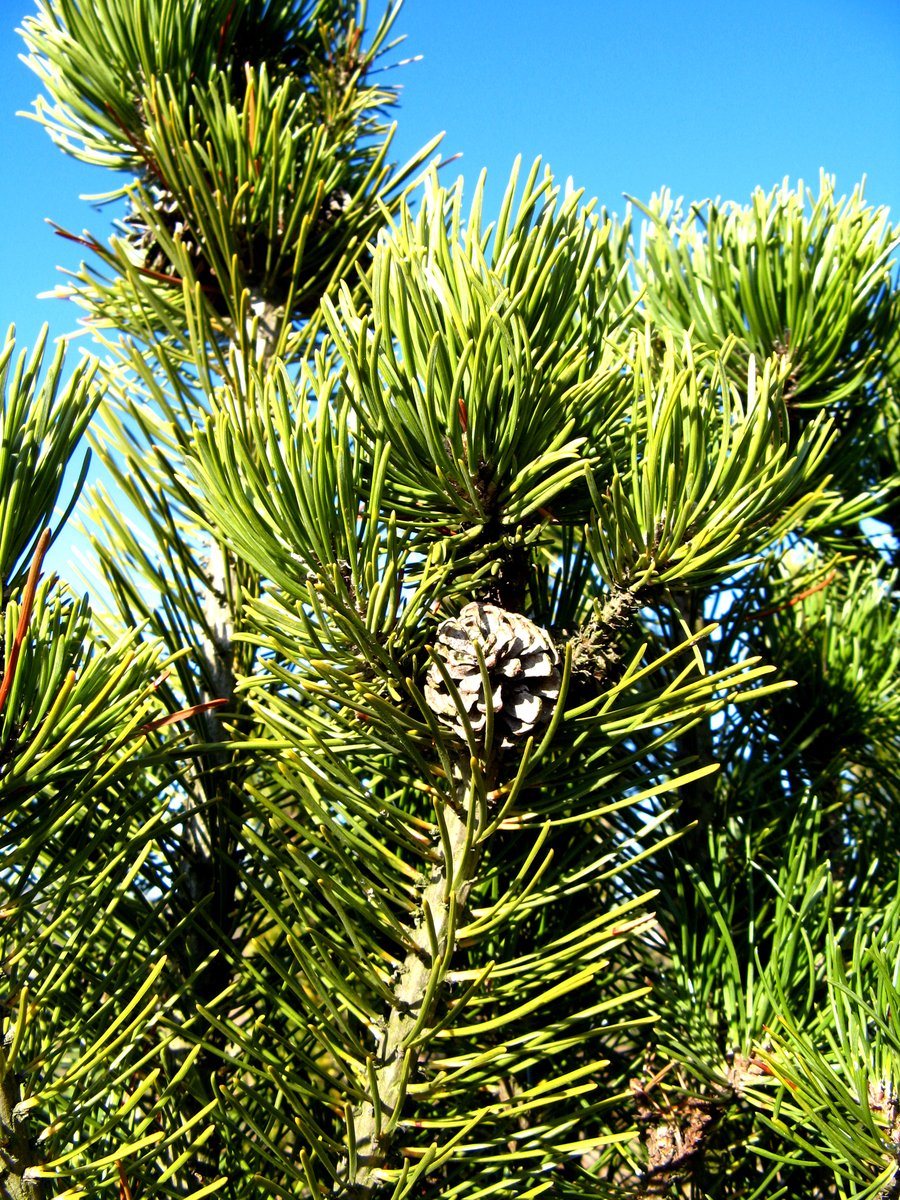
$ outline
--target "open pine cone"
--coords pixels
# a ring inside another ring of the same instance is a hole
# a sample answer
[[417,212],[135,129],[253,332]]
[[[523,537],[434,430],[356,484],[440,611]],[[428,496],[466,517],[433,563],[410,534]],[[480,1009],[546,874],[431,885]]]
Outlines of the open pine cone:
[[[489,679],[496,734],[505,749],[513,746],[548,722],[559,696],[558,655],[547,633],[522,615],[509,612],[492,604],[473,602],[465,606],[458,617],[446,620],[437,629],[435,651],[457,689],[475,735],[483,733],[486,723],[486,695],[475,646],[480,645]],[[431,664],[426,679],[425,698],[440,722],[464,738],[466,734],[455,702],[435,663]]]

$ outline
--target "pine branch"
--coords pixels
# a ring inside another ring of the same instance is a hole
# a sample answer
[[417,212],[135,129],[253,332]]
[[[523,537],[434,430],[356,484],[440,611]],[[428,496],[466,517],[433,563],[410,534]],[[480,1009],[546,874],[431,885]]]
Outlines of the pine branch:
[[470,772],[466,771],[458,778],[456,794],[459,808],[449,804],[437,817],[442,829],[442,855],[421,895],[421,902],[410,949],[397,976],[394,1005],[386,1020],[377,1054],[371,1062],[372,1097],[353,1111],[348,1127],[349,1154],[339,1169],[335,1195],[350,1195],[356,1200],[370,1200],[381,1188],[380,1168],[389,1161],[394,1133],[401,1116],[408,1083],[415,1070],[419,1044],[427,1041],[429,1023],[442,994],[442,984],[455,948],[455,931],[461,919],[475,875],[479,856],[472,843],[474,812]]
[[[83,266],[66,289],[99,328],[121,330],[108,367],[102,455],[140,519],[100,498],[101,555],[121,619],[106,624],[37,572],[65,467],[97,401],[85,371],[64,395],[0,352],[0,639],[0,878],[5,884],[1,957],[29,1015],[0,1082],[4,1190],[15,1200],[40,1200],[51,1169],[63,1194],[286,1196],[372,1199],[696,1195],[712,1200],[897,1193],[900,908],[892,862],[900,835],[900,605],[858,521],[896,508],[897,235],[861,195],[757,190],[748,205],[650,203],[643,241],[536,163],[521,182],[516,164],[495,222],[483,216],[484,177],[466,215],[461,184],[444,190],[433,170],[420,204],[402,194],[430,147],[392,175],[385,110],[396,90],[366,81],[400,6],[367,34],[349,0],[56,1],[25,24],[33,64],[50,94],[37,116],[69,153],[132,170],[127,215],[111,239],[79,239],[101,269]],[[32,1143],[16,1113],[28,1107],[48,1122]],[[808,586],[834,567],[836,587]]]
[[14,1071],[10,1068],[4,1051],[6,1047],[0,1047],[0,1193],[12,1200],[43,1200],[44,1190],[39,1179],[28,1178],[29,1169],[40,1165],[40,1160],[35,1156],[29,1133],[28,1121],[16,1111],[22,1099],[20,1087]]
[[[210,706],[202,717],[208,743],[206,771],[218,776],[210,789],[205,780],[196,792],[197,809],[186,824],[185,885],[192,904],[208,906],[209,918],[198,912],[197,961],[188,963],[189,971],[200,966],[213,951],[217,955],[203,967],[196,985],[204,1003],[209,1003],[228,982],[230,968],[224,958],[233,927],[238,874],[232,864],[234,839],[243,817],[241,806],[242,777],[230,770],[229,738],[218,709],[224,703],[232,724],[239,729],[249,721],[247,705],[236,697],[235,634],[241,629],[244,602],[238,559],[212,531],[208,536],[207,567],[198,598],[203,614],[199,652],[200,677],[204,681],[203,702]],[[250,369],[264,373],[278,346],[283,312],[263,299],[250,297],[243,338],[230,349],[237,377],[232,384],[237,395],[245,396]],[[252,760],[245,765],[252,771]]]

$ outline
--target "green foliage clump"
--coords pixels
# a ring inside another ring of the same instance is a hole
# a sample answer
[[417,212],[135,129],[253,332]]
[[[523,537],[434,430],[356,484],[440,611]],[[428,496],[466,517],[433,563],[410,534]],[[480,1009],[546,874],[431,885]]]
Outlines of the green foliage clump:
[[[485,182],[445,184],[428,147],[398,171],[389,165],[391,91],[370,81],[397,9],[367,32],[364,6],[335,3],[44,1],[24,26],[32,62],[49,94],[36,114],[66,151],[127,173],[127,218],[66,285],[103,348],[62,386],[63,361],[0,355],[0,635],[0,822],[6,1039],[0,1062],[0,1194],[22,1200],[87,1197],[622,1198],[889,1200],[900,1186],[897,1020],[898,601],[896,576],[871,535],[872,518],[897,531],[897,239],[883,211],[821,179],[818,195],[785,185],[746,204],[649,202],[640,236],[537,164],[513,170],[495,219],[484,213]],[[106,472],[82,505],[109,612],[40,576],[67,467],[86,433]]]

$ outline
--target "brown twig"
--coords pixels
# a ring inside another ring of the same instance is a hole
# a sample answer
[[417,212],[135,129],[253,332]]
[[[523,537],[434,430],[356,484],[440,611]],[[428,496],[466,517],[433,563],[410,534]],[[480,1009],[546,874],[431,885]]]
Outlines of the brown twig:
[[228,704],[228,698],[218,698],[202,702],[167,715],[161,718],[148,722],[141,726],[134,736],[150,733],[167,726],[189,718],[203,712],[222,707]]
[[831,571],[823,580],[778,605],[757,614],[757,620],[785,610],[799,603],[830,585],[836,577],[837,571]]
[[22,598],[20,615],[14,639],[9,654],[4,675],[0,684],[0,714],[2,712],[13,684],[21,650],[30,620],[42,562],[51,541],[51,530],[47,527],[41,534],[37,544]]
[[133,1196],[121,1161],[117,1159],[116,1164],[119,1176],[120,1194],[120,1200],[133,1200]]

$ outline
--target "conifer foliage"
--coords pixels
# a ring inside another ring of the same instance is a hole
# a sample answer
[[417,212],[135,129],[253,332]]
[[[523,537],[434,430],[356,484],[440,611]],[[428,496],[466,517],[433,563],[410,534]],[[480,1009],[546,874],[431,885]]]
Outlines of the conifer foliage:
[[[35,114],[64,151],[109,169],[122,215],[112,235],[77,234],[86,261],[62,289],[97,338],[97,353],[65,373],[64,353],[18,352],[12,331],[0,360],[0,848],[4,1041],[0,1055],[0,1195],[18,1200],[85,1197],[608,1198],[887,1200],[900,1194],[900,825],[900,625],[896,573],[900,345],[895,236],[885,212],[822,176],[817,193],[787,184],[738,204],[676,202],[665,193],[640,207],[641,236],[538,164],[513,169],[497,213],[485,212],[485,180],[448,182],[430,144],[401,168],[390,163],[397,6],[373,20],[352,0],[43,0],[22,24],[30,62],[45,89]],[[44,569],[47,551],[83,490],[81,513],[102,581],[91,603]],[[86,489],[85,437],[102,464],[100,482]]]

